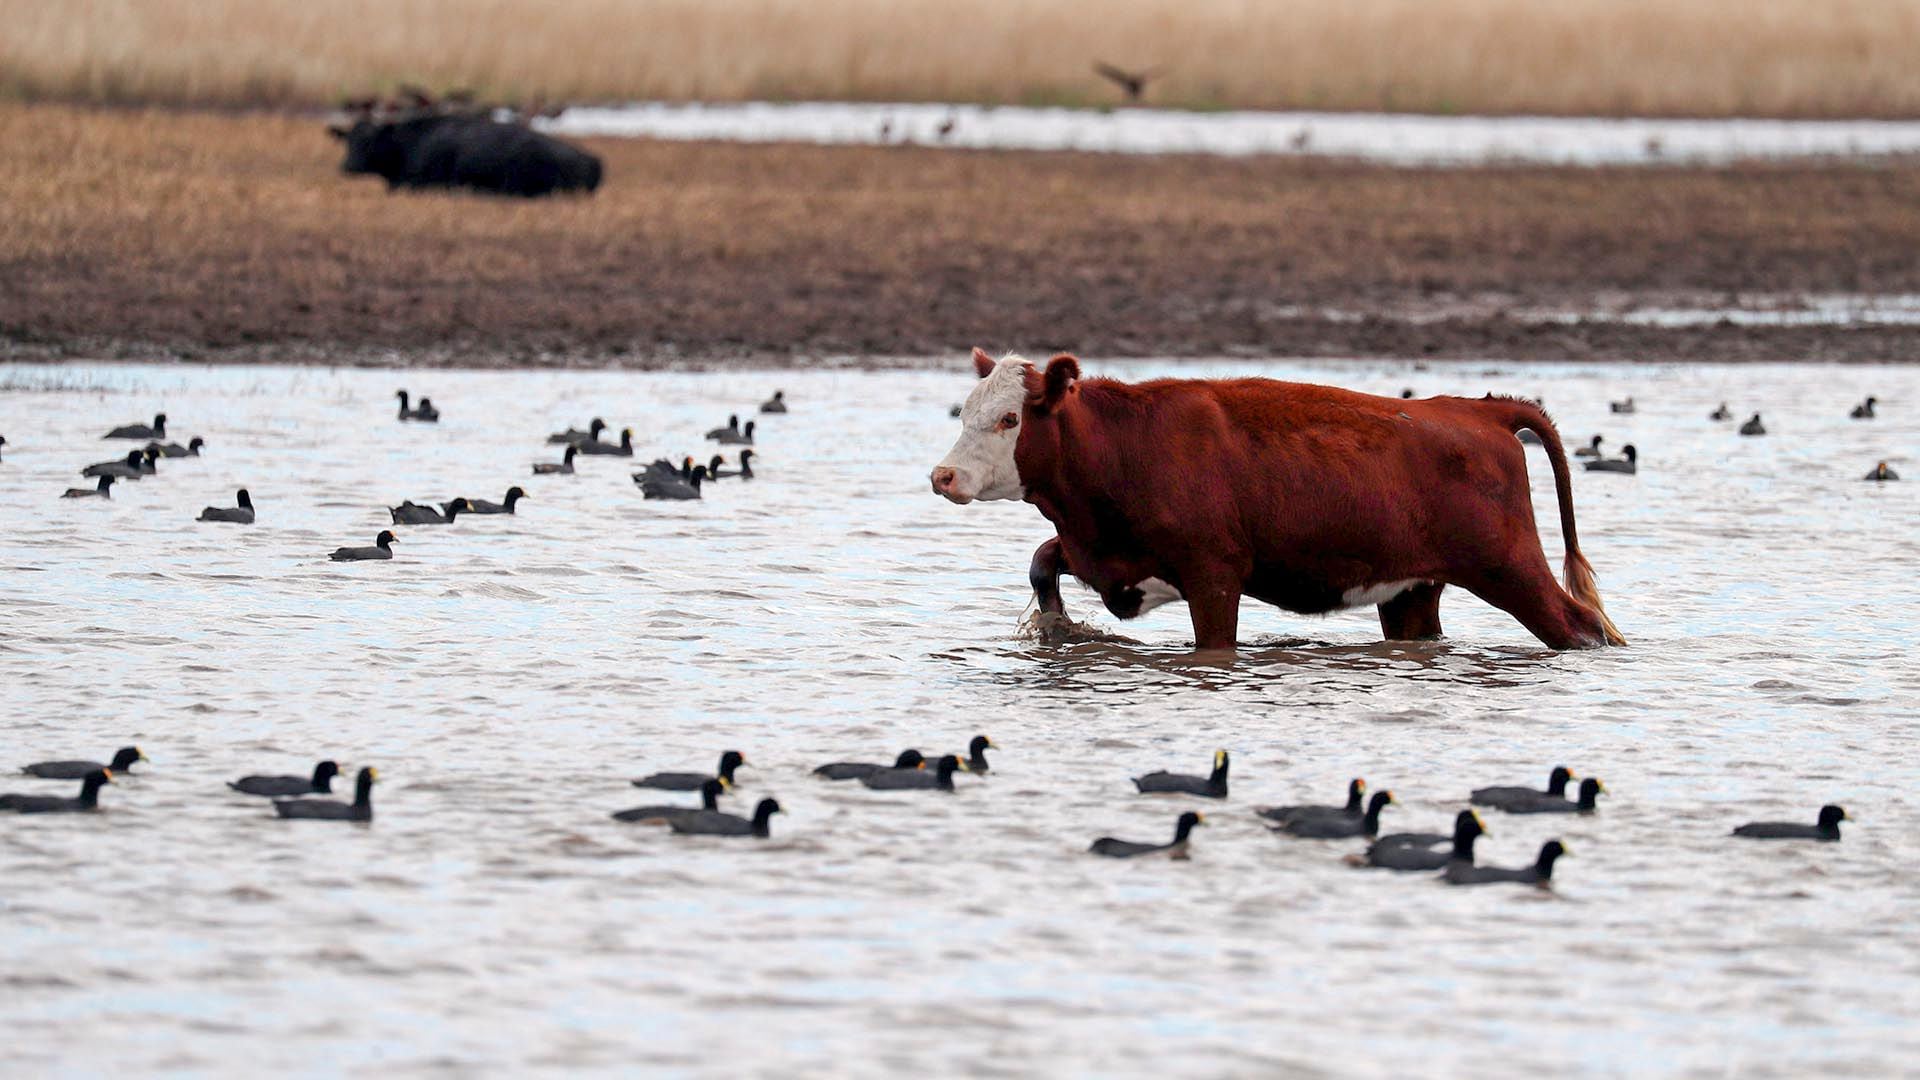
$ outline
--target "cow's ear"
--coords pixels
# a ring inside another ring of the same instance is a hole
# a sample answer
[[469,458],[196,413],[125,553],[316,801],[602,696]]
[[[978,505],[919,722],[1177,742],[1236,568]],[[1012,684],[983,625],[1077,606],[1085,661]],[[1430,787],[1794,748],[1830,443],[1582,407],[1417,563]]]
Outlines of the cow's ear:
[[1042,404],[1047,407],[1057,405],[1073,383],[1080,378],[1080,369],[1077,360],[1069,354],[1061,354],[1056,356],[1049,362],[1045,371]]
[[347,139],[349,134],[346,128],[335,125],[330,125],[327,129],[329,134],[335,138],[343,141]]
[[982,349],[976,346],[972,351],[972,359],[978,376],[983,379],[989,376],[995,369],[995,363],[991,356]]

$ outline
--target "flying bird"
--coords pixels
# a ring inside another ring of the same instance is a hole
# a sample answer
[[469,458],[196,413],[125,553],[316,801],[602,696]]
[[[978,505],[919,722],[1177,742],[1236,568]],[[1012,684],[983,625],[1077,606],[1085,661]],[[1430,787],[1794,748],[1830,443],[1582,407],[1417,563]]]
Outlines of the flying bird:
[[1117,85],[1123,92],[1129,102],[1137,102],[1141,100],[1148,83],[1163,73],[1161,68],[1151,68],[1139,71],[1128,71],[1102,61],[1096,61],[1092,67],[1095,73]]

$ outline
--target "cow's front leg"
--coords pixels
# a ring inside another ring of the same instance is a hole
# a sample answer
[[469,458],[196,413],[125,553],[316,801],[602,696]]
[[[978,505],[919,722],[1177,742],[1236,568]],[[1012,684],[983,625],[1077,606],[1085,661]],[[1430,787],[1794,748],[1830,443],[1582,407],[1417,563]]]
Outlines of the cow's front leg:
[[1059,581],[1062,572],[1070,573],[1060,538],[1056,535],[1037,548],[1030,563],[1029,578],[1040,613],[1065,616]]

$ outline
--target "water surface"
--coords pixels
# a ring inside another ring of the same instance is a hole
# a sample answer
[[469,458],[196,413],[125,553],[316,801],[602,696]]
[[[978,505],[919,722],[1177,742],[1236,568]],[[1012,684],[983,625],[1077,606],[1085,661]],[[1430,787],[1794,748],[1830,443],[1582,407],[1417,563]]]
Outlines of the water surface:
[[917,143],[979,149],[1066,150],[1106,153],[1181,153],[1232,156],[1273,155],[1345,158],[1408,166],[1441,166],[1501,163],[1580,165],[1722,164],[1744,160],[1877,157],[1920,152],[1920,121],[1687,120],[1650,118],[1437,116],[1401,114],[1237,111],[1208,113],[1142,108],[1106,110],[897,103],[639,103],[618,106],[572,108],[543,126],[554,133],[729,141],[846,144]]
[[[952,371],[755,373],[445,372],[83,365],[7,368],[0,393],[0,765],[142,745],[152,758],[86,818],[0,820],[0,1073],[17,1076],[103,1071],[448,1073],[644,1069],[687,1076],[963,1074],[1395,1075],[1899,1073],[1920,1058],[1920,939],[1916,939],[1920,588],[1912,571],[1920,376],[1914,368],[1089,363],[1118,374],[1261,372],[1375,391],[1541,394],[1571,440],[1638,444],[1640,476],[1575,476],[1581,537],[1630,649],[1555,656],[1502,613],[1450,593],[1440,645],[1382,646],[1371,611],[1311,619],[1249,605],[1242,658],[1228,667],[1189,664],[1184,606],[1118,626],[1075,588],[1069,609],[1142,643],[1043,646],[1019,637],[1028,555],[1050,530],[1022,503],[950,507],[925,489],[971,377]],[[1477,784],[1538,782],[1559,762],[1604,778],[1614,793],[1593,820],[1490,817],[1483,859],[1518,864],[1556,834],[1572,847],[1555,896],[1348,869],[1353,843],[1278,841],[1258,826],[1254,805],[1335,798],[1352,775],[1398,793],[1390,828],[1441,828]],[[794,412],[763,420],[758,479],[687,505],[642,502],[623,459],[583,459],[576,477],[530,477],[544,434],[597,416],[635,429],[642,457],[707,451],[700,433],[779,387]],[[748,752],[739,806],[772,793],[788,807],[771,842],[682,839],[607,818],[646,798],[626,780],[658,768],[702,768],[731,746]],[[1233,798],[1214,806],[1191,863],[1106,861],[1083,854],[1094,837],[1161,838],[1185,803],[1134,796],[1127,777],[1161,767],[1201,770],[1216,747],[1234,752]],[[246,772],[304,772],[322,755],[383,770],[372,827],[284,822],[221,784]],[[993,775],[950,796],[876,794],[809,778],[814,763],[961,747],[977,731],[1002,744]],[[81,466],[125,450],[98,435],[161,410],[209,450],[99,502],[58,500]],[[369,542],[401,498],[498,497],[513,482],[531,492],[518,515],[404,529],[392,563],[331,565],[328,550]],[[1806,819],[1824,801],[1843,801],[1861,820],[1833,847],[1734,844],[1728,828],[1753,817]],[[253,528],[193,522],[244,484],[260,509]],[[401,385],[441,406],[439,426],[396,423],[391,394]],[[1762,410],[1772,435],[1744,440],[1705,416],[1723,398],[1740,415]],[[1543,458],[1532,450],[1544,541],[1560,552]],[[1858,480],[1882,457],[1912,479],[1886,486]],[[1871,392],[1883,418],[1851,423],[1847,408]],[[1632,394],[1640,412],[1612,417],[1605,401]]]

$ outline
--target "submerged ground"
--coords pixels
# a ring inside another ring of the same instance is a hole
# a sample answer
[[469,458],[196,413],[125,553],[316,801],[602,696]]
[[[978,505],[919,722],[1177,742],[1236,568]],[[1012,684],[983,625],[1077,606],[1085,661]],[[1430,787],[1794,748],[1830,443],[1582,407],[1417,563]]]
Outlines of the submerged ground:
[[1537,319],[1648,305],[1715,309],[1743,299],[1792,306],[1806,296],[1920,293],[1920,167],[1911,162],[1607,170],[1527,168],[1411,169],[1303,161],[594,140],[610,179],[595,198],[530,204],[466,196],[388,195],[378,181],[339,175],[340,150],[315,117],[1,105],[0,355],[162,357],[505,366],[573,365],[650,366],[741,359],[810,365],[823,357],[963,354],[968,345],[1099,355],[1347,355],[1656,360],[1909,360],[1920,347],[1920,326],[1753,326],[1702,320],[1683,327]]

